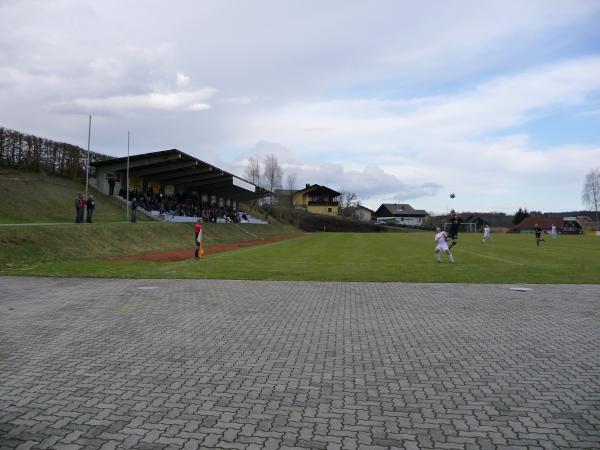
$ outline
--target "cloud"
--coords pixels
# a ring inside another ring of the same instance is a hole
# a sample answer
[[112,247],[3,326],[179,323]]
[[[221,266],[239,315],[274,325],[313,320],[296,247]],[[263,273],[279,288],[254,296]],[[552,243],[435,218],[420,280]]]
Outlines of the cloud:
[[590,57],[564,61],[511,76],[502,76],[452,95],[403,99],[388,99],[370,98],[288,103],[280,107],[275,113],[257,114],[245,124],[242,131],[249,140],[261,138],[267,129],[270,138],[280,142],[291,142],[319,151],[325,147],[338,147],[359,148],[361,153],[397,149],[401,146],[408,148],[433,141],[471,139],[525,123],[557,108],[584,104],[589,96],[600,89],[600,57]]
[[359,169],[346,169],[342,163],[311,163],[303,159],[290,149],[279,143],[260,141],[249,153],[240,155],[231,165],[233,172],[244,173],[250,157],[256,158],[261,166],[267,155],[274,155],[277,159],[284,172],[284,179],[289,174],[294,174],[299,187],[305,184],[322,184],[334,189],[355,192],[361,200],[382,196],[399,200],[403,200],[434,196],[442,186],[434,182],[429,181],[414,183],[406,183],[396,176],[376,166],[370,166]]
[[220,100],[220,103],[230,104],[237,105],[249,105],[254,103],[258,101],[260,97],[256,95],[247,95],[243,96],[231,97]]
[[176,85],[180,87],[184,87],[189,85],[191,81],[191,78],[185,74],[181,72],[177,72],[176,75]]
[[[210,162],[237,165],[236,154],[275,152],[286,170],[298,170],[304,181],[359,189],[364,194],[391,201],[414,198],[431,210],[447,201],[447,190],[456,190],[462,203],[474,198],[483,205],[506,205],[515,199],[546,197],[561,182],[560,201],[573,203],[563,192],[579,190],[577,178],[599,155],[597,145],[584,145],[574,135],[572,145],[539,145],[528,128],[529,122],[563,111],[589,125],[596,116],[600,69],[597,49],[600,3],[593,1],[537,0],[499,3],[463,1],[437,4],[433,15],[430,4],[383,0],[374,5],[358,1],[311,2],[266,0],[259,5],[247,3],[182,1],[174,5],[157,0],[142,2],[99,2],[22,0],[0,4],[0,125],[85,146],[87,117],[65,120],[64,113],[106,115],[95,123],[94,143],[99,151],[112,154],[123,151],[122,136],[133,129],[140,151],[177,147]],[[192,114],[208,108],[211,114]]]
[[115,96],[104,98],[80,98],[67,102],[56,105],[54,109],[57,111],[73,113],[78,111],[83,112],[110,113],[127,112],[145,110],[178,111],[198,111],[210,109],[210,105],[203,101],[212,96],[217,91],[212,88],[205,88],[194,91],[185,91],[169,93],[161,93],[155,92],[139,95]]

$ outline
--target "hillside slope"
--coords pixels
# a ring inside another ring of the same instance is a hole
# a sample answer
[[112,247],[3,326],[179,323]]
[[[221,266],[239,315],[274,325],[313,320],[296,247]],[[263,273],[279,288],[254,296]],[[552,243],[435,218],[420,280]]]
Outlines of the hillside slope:
[[[85,187],[71,180],[34,173],[0,169],[0,274],[3,269],[46,262],[59,263],[63,261],[102,258],[142,253],[190,249],[190,256],[193,251],[193,223],[165,223],[147,218],[142,214],[138,214],[139,223],[133,224],[126,221],[123,202],[93,191],[97,205],[93,224],[75,224],[74,200],[77,193],[83,191]],[[224,224],[204,223],[204,239],[206,245],[243,241],[296,233],[298,229],[290,225],[273,221],[269,225],[247,224]]]
[[[75,198],[79,192],[85,192],[85,184],[64,178],[48,176],[43,174],[2,168],[0,174],[0,224],[39,223],[66,223],[75,222]],[[96,205],[94,217],[94,222],[120,222],[126,220],[124,203],[116,198],[111,198],[100,193],[90,187],[88,192],[95,197]],[[150,220],[140,216],[139,221]]]

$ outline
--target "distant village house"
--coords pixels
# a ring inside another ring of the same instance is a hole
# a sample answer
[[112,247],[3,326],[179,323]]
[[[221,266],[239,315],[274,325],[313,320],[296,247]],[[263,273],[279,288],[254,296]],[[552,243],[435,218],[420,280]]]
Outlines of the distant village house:
[[340,214],[340,210],[339,197],[341,193],[327,187],[316,184],[311,185],[307,184],[305,188],[292,194],[292,203],[294,208],[304,210],[310,213],[337,216]]
[[421,226],[425,218],[430,215],[424,210],[417,210],[408,204],[382,204],[373,215],[377,223],[384,224],[382,223],[413,226]]

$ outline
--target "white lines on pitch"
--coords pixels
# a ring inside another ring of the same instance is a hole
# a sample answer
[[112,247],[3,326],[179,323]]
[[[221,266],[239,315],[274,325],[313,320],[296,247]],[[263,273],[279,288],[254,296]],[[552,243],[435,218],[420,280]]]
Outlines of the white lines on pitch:
[[525,264],[493,256],[486,255],[461,249],[460,252],[464,253],[468,253],[474,255],[490,259],[496,260],[507,263],[516,265],[525,266]]

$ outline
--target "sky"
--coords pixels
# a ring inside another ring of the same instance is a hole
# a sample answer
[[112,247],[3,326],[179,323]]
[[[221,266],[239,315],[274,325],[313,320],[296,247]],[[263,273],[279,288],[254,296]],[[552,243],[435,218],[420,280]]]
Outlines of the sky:
[[263,161],[268,154],[275,154],[283,170],[284,189],[290,174],[297,188],[316,183],[341,191],[355,192],[363,205],[376,210],[381,203],[406,203],[439,215],[450,210],[513,213],[520,207],[542,212],[580,210],[584,175],[600,165],[600,0],[456,1],[452,2],[271,0],[260,1],[144,0],[0,0],[0,126],[87,148],[88,115],[92,115],[91,150],[114,156],[127,155],[127,132],[131,132],[131,154],[175,148],[243,177],[250,157]]

